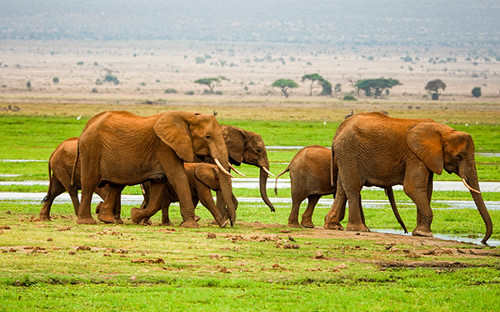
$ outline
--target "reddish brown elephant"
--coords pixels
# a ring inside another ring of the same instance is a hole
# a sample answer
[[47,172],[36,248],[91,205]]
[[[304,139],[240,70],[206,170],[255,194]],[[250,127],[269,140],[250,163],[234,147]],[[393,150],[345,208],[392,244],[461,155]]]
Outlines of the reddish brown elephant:
[[[225,174],[222,179],[231,179],[228,171],[230,166],[221,127],[213,116],[186,112],[168,112],[146,117],[138,116],[128,112],[121,111],[100,113],[89,120],[79,139],[77,157],[73,168],[75,173],[79,159],[81,163],[82,200],[79,210],[77,223],[95,224],[90,212],[90,199],[96,187],[108,184],[115,186],[136,185],[148,180],[157,180],[165,176],[172,186],[179,199],[183,221],[182,225],[186,227],[197,227],[189,182],[184,169],[184,162],[191,162],[197,157],[210,156]],[[99,220],[106,222],[114,222],[115,216],[113,203],[119,202],[121,187],[112,187],[99,214]],[[228,208],[228,214],[232,225],[235,220],[236,214],[230,182],[221,184],[221,193]],[[161,205],[160,187],[153,187],[150,201],[147,205],[152,209],[158,209]]]
[[335,152],[333,158],[333,176],[337,176],[337,186],[336,197],[331,209],[325,218],[325,228],[342,229],[340,222],[344,217],[346,201],[349,201],[349,215],[347,230],[368,231],[362,212],[360,192],[363,186],[377,186],[386,188],[395,185],[402,184],[405,192],[417,205],[417,224],[412,235],[432,236],[431,227],[433,215],[430,205],[433,186],[433,175],[442,173],[443,169],[450,173],[457,174],[469,190],[486,227],[486,232],[482,242],[486,243],[492,232],[492,222],[480,192],[474,154],[475,148],[471,136],[467,133],[455,130],[449,126],[429,120],[392,118],[380,113],[360,113],[346,119],[338,128],[331,146]]
[[[218,191],[222,188],[221,183],[227,183],[227,180],[220,181],[223,174],[217,166],[205,163],[186,163],[184,166],[190,184],[193,204],[195,208],[200,201],[210,212],[219,226],[223,227],[227,224],[228,220],[220,209],[215,206],[212,195],[211,190]],[[174,202],[178,202],[178,197],[172,185],[169,181],[163,180],[161,181],[151,181],[144,184],[145,192],[145,200],[141,208],[133,208],[131,211],[131,218],[134,223],[149,223],[149,218],[155,214],[161,208],[148,205],[151,200],[148,194],[153,194],[152,189],[158,187],[162,188],[160,195],[162,199],[161,209],[162,211],[162,225],[170,225],[169,212],[169,205]],[[237,206],[237,202],[233,196],[235,208]]]
[[[277,195],[277,182],[279,177],[287,172],[290,172],[291,191],[292,199],[292,207],[287,224],[292,227],[299,227],[298,216],[301,203],[304,199],[308,198],[308,205],[306,210],[302,216],[301,225],[310,228],[314,227],[312,220],[314,209],[320,198],[324,195],[334,194],[336,185],[331,185],[330,181],[331,169],[331,157],[332,153],[331,149],[321,146],[315,145],[309,146],[302,149],[296,154],[288,165],[286,169],[277,176],[275,182],[275,192]],[[398,222],[407,234],[406,227],[398,212],[394,199],[392,187],[387,187],[385,190],[388,197],[394,214]]]
[[[81,190],[79,163],[75,175],[75,184],[71,186],[71,180],[72,170],[75,160],[78,141],[78,138],[74,137],[64,141],[54,150],[49,159],[48,169],[49,173],[49,187],[46,195],[43,200],[43,206],[40,212],[40,220],[50,220],[50,212],[52,204],[55,198],[64,192],[68,192],[72,201],[73,207],[76,215],[78,215],[79,204],[78,195],[78,190]],[[106,187],[103,188],[97,187],[95,191],[100,197],[104,199],[107,192]]]
[[229,158],[229,161],[233,164],[238,166],[242,163],[249,164],[260,168],[259,177],[259,188],[261,197],[272,212],[276,210],[268,198],[266,186],[268,177],[271,173],[269,170],[269,160],[268,160],[266,147],[262,138],[259,134],[236,127],[227,125],[222,125],[224,139],[226,144]]

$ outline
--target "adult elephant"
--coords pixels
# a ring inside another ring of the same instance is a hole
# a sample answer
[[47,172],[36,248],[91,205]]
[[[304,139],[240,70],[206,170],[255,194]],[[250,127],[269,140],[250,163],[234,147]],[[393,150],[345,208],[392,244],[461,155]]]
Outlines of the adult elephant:
[[266,147],[262,138],[259,134],[229,125],[222,125],[223,134],[229,158],[230,163],[238,166],[242,163],[249,164],[260,168],[259,177],[259,188],[261,197],[266,205],[274,212],[275,208],[268,198],[266,186],[267,184],[268,176],[273,174],[269,170],[269,160],[268,160]]
[[[331,149],[322,146],[314,145],[305,147],[296,154],[286,168],[281,173],[277,175],[275,182],[275,192],[277,195],[277,186],[278,178],[287,172],[290,172],[290,176],[292,203],[292,207],[288,221],[288,226],[293,227],[299,227],[298,217],[300,205],[304,199],[308,198],[308,205],[306,211],[302,214],[301,226],[309,228],[313,228],[312,216],[316,205],[321,197],[324,195],[334,194],[336,189],[336,180],[332,186],[330,182],[331,180],[331,159],[332,153]],[[406,227],[398,212],[395,202],[392,187],[386,187],[385,191],[388,197],[394,214],[398,222],[407,234]]]
[[[146,117],[141,117],[125,111],[102,112],[90,119],[79,138],[77,155],[73,169],[74,178],[78,162],[81,161],[81,174],[82,196],[77,223],[82,224],[96,224],[90,213],[91,197],[96,188],[105,184],[116,185],[136,185],[148,180],[157,180],[165,176],[172,185],[179,199],[184,227],[197,227],[189,183],[184,168],[184,162],[192,162],[195,157],[212,157],[221,170],[226,173],[224,179],[231,179],[228,170],[230,166],[221,127],[213,116],[187,112],[168,112]],[[221,192],[228,207],[228,214],[232,225],[235,220],[235,208],[232,198],[231,183],[224,183]],[[114,222],[113,205],[104,205],[99,214],[99,220],[106,222]],[[108,195],[106,201],[116,202],[121,190],[115,187]],[[162,201],[154,200],[151,205],[160,205]]]
[[411,234],[421,236],[432,236],[431,227],[433,216],[430,205],[434,174],[441,174],[443,169],[450,173],[457,174],[469,190],[486,227],[486,234],[481,242],[486,243],[492,232],[492,222],[480,192],[474,157],[474,144],[470,135],[464,132],[457,131],[446,125],[429,120],[417,119],[402,119],[392,118],[380,113],[360,113],[346,119],[338,128],[332,144],[335,153],[332,157],[334,174],[338,173],[336,197],[331,209],[325,218],[325,228],[342,229],[340,222],[344,216],[346,200],[349,202],[349,215],[347,230],[368,231],[365,223],[361,205],[360,191],[363,186],[389,187],[395,185],[402,184],[405,192],[417,205],[417,225]]

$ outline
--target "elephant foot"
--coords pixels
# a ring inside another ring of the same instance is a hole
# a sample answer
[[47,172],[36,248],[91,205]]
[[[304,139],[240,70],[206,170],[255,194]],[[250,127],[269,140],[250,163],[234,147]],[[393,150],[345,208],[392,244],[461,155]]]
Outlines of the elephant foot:
[[225,220],[220,223],[219,222],[219,226],[220,228],[224,228],[230,223],[229,219],[227,219]]
[[39,219],[36,221],[51,221],[51,219],[49,215],[41,214],[40,213]]
[[120,218],[115,218],[114,221],[115,224],[124,224],[123,220]]
[[131,210],[131,219],[133,223],[138,224],[142,224],[142,222],[145,218],[148,222],[150,218],[144,217],[143,213],[144,211],[143,209],[133,208]]
[[161,225],[164,226],[173,226],[173,224],[169,221],[162,221]]
[[87,224],[94,225],[98,223],[91,217],[82,218],[78,217],[77,222],[76,220],[77,224]]
[[189,220],[183,221],[180,226],[182,227],[189,228],[199,228],[199,227],[198,223],[193,219],[191,219]]
[[348,222],[346,229],[348,231],[365,232],[370,232],[369,228],[366,225],[362,224],[349,224]]
[[325,223],[324,226],[325,229],[336,230],[342,231],[344,230],[343,226],[339,223]]
[[303,219],[301,223],[302,227],[309,228],[314,228],[314,223],[313,225],[312,221],[309,220],[305,221]]
[[295,228],[300,228],[300,224],[297,222],[288,222],[288,227]]
[[111,223],[115,223],[115,219],[114,215],[108,215],[103,213],[99,213],[101,214],[98,214],[98,219],[102,222],[109,224]]
[[433,237],[432,231],[424,229],[420,228],[420,230],[418,227],[414,229],[412,233],[413,236],[431,237]]

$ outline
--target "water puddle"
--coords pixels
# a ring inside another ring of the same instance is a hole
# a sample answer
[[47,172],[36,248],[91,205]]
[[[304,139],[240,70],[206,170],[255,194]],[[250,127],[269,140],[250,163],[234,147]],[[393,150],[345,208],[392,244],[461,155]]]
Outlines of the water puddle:
[[[456,241],[460,242],[467,243],[484,246],[481,242],[482,237],[472,238],[474,237],[468,237],[476,234],[466,235],[451,235],[447,234],[433,233],[434,238],[437,238],[442,240],[451,241]],[[404,234],[403,230],[387,229],[370,229],[372,232],[383,233],[402,235],[407,236],[411,236],[411,233]],[[490,238],[487,242],[488,246],[492,246],[496,247],[500,246],[500,240]]]
[[2,177],[8,178],[22,176],[19,174],[0,174],[0,178],[4,178]]

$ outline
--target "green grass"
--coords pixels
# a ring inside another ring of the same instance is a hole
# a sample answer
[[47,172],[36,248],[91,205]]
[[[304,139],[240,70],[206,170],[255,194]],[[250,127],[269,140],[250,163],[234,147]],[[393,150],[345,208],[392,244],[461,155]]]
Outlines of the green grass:
[[[277,213],[271,213],[263,203],[251,204],[241,203],[238,209],[238,221],[234,228],[221,229],[207,223],[211,220],[208,211],[200,206],[197,210],[202,226],[198,229],[133,225],[127,220],[131,206],[123,206],[124,225],[76,226],[71,204],[54,204],[52,211],[55,220],[46,223],[34,222],[42,204],[3,200],[0,204],[0,228],[7,225],[11,229],[0,229],[0,311],[70,311],[81,310],[104,311],[142,311],[147,310],[192,311],[330,311],[334,310],[355,311],[493,311],[500,310],[499,256],[468,256],[456,251],[479,248],[473,245],[434,241],[402,240],[397,236],[369,234],[356,235],[342,232],[302,229],[290,229],[286,226],[290,204],[277,204]],[[0,116],[0,159],[47,159],[57,145],[66,138],[79,135],[86,121],[63,117],[14,117]],[[317,122],[281,122],[222,120],[227,123],[260,133],[267,145],[329,145],[337,124]],[[482,236],[485,228],[478,213],[474,209],[434,210],[433,231],[437,233]],[[453,125],[458,129],[472,133],[478,151],[500,151],[499,125]],[[0,174],[20,174],[0,180],[47,180],[47,163],[0,163]],[[387,203],[385,209],[365,209],[366,224],[373,229],[400,229]],[[478,156],[477,160],[480,180],[500,180],[499,158]],[[410,231],[416,225],[416,210],[402,191],[395,191],[402,218]],[[296,151],[270,151],[271,169],[275,174],[283,170]],[[402,263],[432,264],[446,261],[459,263],[469,267],[411,267],[389,268],[384,264],[395,262]],[[471,200],[469,192],[433,192],[433,200]],[[1,186],[0,191],[46,192],[47,186]],[[312,222],[321,227],[328,207],[318,206]],[[364,190],[363,199],[386,199],[383,191]],[[259,197],[258,190],[234,189],[237,197]],[[171,218],[176,226],[181,220],[178,205],[171,205]],[[258,177],[258,169],[245,165],[240,169],[250,177]],[[486,201],[500,201],[500,193],[482,193]],[[152,260],[159,258],[165,262],[154,264],[132,262],[139,259]],[[500,211],[490,211],[494,226],[500,222]],[[139,187],[127,187],[125,194],[140,194]],[[290,189],[280,189],[277,197],[290,197]],[[277,248],[290,243],[298,245],[299,249]],[[435,178],[442,180],[459,180],[452,176],[444,175]],[[447,252],[425,255],[421,252],[438,250]],[[433,203],[434,208],[449,208],[447,204]],[[492,238],[500,240],[500,234],[495,228]],[[152,217],[155,224],[160,221],[160,213]],[[207,239],[207,233],[216,233],[216,239]],[[327,259],[314,259],[319,251]],[[76,250],[79,246],[91,247],[91,250]],[[39,253],[24,247],[40,247]],[[268,192],[272,201],[273,191],[270,187]]]

